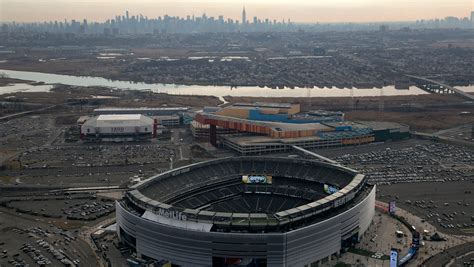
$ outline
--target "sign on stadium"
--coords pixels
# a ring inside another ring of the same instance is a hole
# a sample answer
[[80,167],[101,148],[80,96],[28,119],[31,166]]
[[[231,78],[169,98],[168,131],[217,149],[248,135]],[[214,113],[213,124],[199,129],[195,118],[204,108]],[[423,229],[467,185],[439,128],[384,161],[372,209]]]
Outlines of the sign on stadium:
[[185,221],[187,220],[187,216],[182,212],[178,211],[170,210],[162,208],[159,208],[158,211],[158,215],[162,216],[166,218],[183,221]]
[[262,175],[243,175],[242,178],[242,182],[246,184],[272,184],[272,176]]
[[326,184],[324,184],[324,192],[328,194],[332,194],[337,192],[339,189],[337,187]]
[[395,201],[391,201],[389,202],[389,206],[388,210],[390,215],[395,215],[396,207],[396,203]]

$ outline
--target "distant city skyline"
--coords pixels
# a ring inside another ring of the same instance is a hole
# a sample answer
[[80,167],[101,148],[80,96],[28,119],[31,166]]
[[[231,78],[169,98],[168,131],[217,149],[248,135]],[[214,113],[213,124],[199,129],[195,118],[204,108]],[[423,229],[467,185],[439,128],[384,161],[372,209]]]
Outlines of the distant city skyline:
[[463,17],[469,17],[474,7],[474,0],[425,0],[421,1],[401,0],[322,0],[318,1],[302,0],[284,1],[256,0],[248,2],[229,0],[178,0],[174,1],[164,0],[137,0],[133,1],[117,0],[80,0],[72,2],[65,0],[47,0],[43,1],[31,0],[0,0],[0,22],[33,22],[74,20],[84,20],[104,22],[108,19],[127,10],[131,13],[154,18],[165,15],[185,17],[189,15],[201,16],[204,12],[208,16],[219,17],[220,15],[235,20],[242,20],[242,9],[245,5],[247,20],[251,20],[255,16],[277,20],[288,19],[295,22],[308,23],[370,22],[411,21],[426,19],[444,18],[448,16]]
[[25,22],[9,22],[1,24],[1,32],[33,31],[34,32],[67,33],[84,35],[91,34],[96,34],[108,36],[144,34],[189,33],[206,33],[213,32],[217,33],[240,32],[271,32],[280,31],[291,32],[303,30],[314,31],[343,30],[373,30],[386,31],[390,29],[423,28],[454,28],[465,29],[474,27],[474,20],[471,12],[471,18],[465,17],[461,18],[449,16],[444,19],[419,20],[414,22],[346,23],[297,24],[288,19],[279,20],[255,16],[248,18],[245,6],[241,12],[241,20],[224,17],[222,14],[216,17],[203,14],[199,16],[194,15],[178,16],[165,15],[156,17],[149,17],[142,14],[133,14],[127,10],[123,13],[110,18],[103,22],[99,22],[85,19],[81,20],[69,19],[31,23]]

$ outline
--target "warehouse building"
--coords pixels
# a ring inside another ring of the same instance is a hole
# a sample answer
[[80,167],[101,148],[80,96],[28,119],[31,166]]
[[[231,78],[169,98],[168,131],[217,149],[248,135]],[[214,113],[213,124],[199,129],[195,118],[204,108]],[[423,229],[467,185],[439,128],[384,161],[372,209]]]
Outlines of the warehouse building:
[[124,115],[100,115],[89,119],[84,122],[81,127],[81,139],[89,141],[112,141],[117,142],[130,141],[145,140],[156,136],[157,123],[152,119],[140,114],[126,114]]
[[395,141],[400,140],[407,139],[411,137],[410,130],[409,126],[403,124],[391,122],[369,121],[358,121],[357,123],[363,124],[372,129],[376,142]]
[[169,116],[152,116],[151,118],[155,119],[159,125],[166,127],[179,127],[181,124],[182,126],[182,120],[180,116],[176,115],[171,116],[171,115]]

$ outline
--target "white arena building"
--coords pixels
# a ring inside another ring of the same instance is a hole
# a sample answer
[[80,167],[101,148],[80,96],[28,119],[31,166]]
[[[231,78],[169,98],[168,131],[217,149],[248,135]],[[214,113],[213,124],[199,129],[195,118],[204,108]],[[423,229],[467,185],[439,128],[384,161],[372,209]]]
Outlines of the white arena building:
[[100,115],[87,120],[81,127],[81,139],[91,141],[129,141],[149,139],[156,136],[156,122],[152,119],[146,116],[139,114],[121,114],[119,115]]

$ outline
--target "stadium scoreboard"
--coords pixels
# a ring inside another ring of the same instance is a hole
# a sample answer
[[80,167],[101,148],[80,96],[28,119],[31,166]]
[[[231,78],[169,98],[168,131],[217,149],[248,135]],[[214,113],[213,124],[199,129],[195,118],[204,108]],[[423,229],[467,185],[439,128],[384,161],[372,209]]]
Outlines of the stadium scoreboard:
[[242,178],[242,182],[246,184],[272,184],[272,180],[273,178],[272,176],[264,175],[243,175]]

